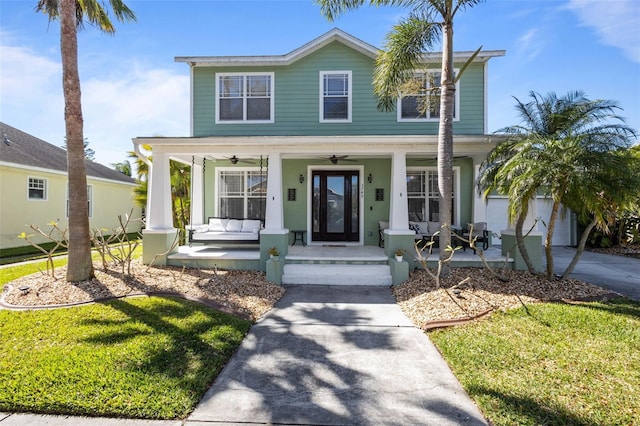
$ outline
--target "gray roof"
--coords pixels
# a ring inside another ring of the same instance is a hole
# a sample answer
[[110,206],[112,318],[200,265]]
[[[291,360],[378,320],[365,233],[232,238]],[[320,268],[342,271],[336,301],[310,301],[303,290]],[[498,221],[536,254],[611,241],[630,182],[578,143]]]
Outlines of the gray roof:
[[[17,129],[4,123],[0,122],[0,162],[12,163],[30,167],[47,169],[55,171],[67,172],[67,156],[65,150]],[[86,160],[86,176],[128,183],[135,183],[134,179],[118,171],[109,168],[101,164]]]

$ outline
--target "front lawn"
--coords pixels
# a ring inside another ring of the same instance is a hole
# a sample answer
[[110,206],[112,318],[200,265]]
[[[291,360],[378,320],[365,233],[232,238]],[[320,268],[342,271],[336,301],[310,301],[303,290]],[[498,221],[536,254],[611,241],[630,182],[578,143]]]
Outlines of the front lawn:
[[190,413],[249,330],[251,323],[182,299],[150,297],[109,301],[105,303],[66,309],[20,312],[0,311],[0,411],[21,411],[98,416],[175,419],[184,418]]
[[553,304],[549,303],[528,305],[528,312],[523,308],[493,314],[490,318],[454,328],[433,331],[429,335],[467,391],[479,406],[489,421],[496,425],[623,425],[640,424],[640,304],[623,298],[611,302],[580,305]]

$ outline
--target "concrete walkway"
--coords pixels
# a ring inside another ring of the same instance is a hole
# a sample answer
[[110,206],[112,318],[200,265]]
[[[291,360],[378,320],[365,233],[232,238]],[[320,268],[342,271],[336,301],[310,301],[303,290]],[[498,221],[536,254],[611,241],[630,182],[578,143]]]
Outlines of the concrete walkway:
[[[584,251],[578,263],[570,277],[604,287],[630,298],[640,301],[640,259],[605,254],[588,251]],[[576,252],[576,248],[566,247],[553,247],[554,267],[554,273],[562,274],[571,261]],[[543,262],[545,257],[543,253]],[[544,267],[546,268],[546,261]]]
[[253,327],[238,350],[185,424],[194,425],[210,422],[218,424],[278,424],[349,425],[353,424],[400,425],[486,425],[484,419],[425,334],[413,326],[400,310],[387,287],[304,286],[287,286],[287,292],[270,313]]

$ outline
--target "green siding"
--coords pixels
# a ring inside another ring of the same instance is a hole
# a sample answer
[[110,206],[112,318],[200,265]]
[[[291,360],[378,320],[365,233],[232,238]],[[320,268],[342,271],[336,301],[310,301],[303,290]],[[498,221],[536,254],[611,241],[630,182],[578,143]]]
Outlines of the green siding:
[[[363,165],[364,200],[363,204],[364,226],[364,245],[378,245],[378,221],[385,221],[389,219],[391,187],[391,158],[383,159],[364,159],[348,164],[356,168]],[[288,229],[307,229],[308,213],[308,182],[307,170],[309,166],[318,166],[317,161],[285,159],[283,163],[283,184],[284,226]],[[472,219],[473,185],[473,167],[471,158],[454,159],[454,166],[459,168],[459,180],[460,220],[458,225],[465,227]],[[210,216],[215,216],[214,201],[217,196],[214,186],[214,179],[217,167],[233,167],[230,163],[218,161],[214,163],[206,161],[204,182],[205,186],[204,215],[205,220]],[[407,166],[430,167],[435,167],[435,159],[433,164],[409,160]],[[375,201],[375,192],[378,187],[384,190],[384,201]],[[289,188],[296,189],[296,201],[288,201],[287,193]],[[301,184],[298,179],[301,173],[305,178],[305,182]],[[370,173],[373,177],[372,183],[368,183],[367,178]],[[244,168],[240,164],[234,167]]]
[[[437,134],[438,122],[412,123],[397,123],[396,111],[382,112],[377,110],[377,103],[372,90],[374,60],[338,42],[334,42],[289,66],[275,67],[196,67],[193,71],[194,86],[193,109],[194,136],[236,136],[321,135],[414,134]],[[259,124],[215,124],[215,72],[275,72],[275,123]],[[349,70],[353,72],[352,123],[319,123],[319,71]],[[468,68],[460,82],[460,121],[454,122],[454,133],[459,135],[468,134],[482,134],[484,130],[484,68],[482,64],[474,64]]]

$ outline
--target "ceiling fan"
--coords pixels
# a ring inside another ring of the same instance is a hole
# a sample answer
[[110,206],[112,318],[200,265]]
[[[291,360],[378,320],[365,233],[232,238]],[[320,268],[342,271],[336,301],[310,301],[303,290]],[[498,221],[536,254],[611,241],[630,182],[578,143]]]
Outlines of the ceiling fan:
[[335,165],[340,161],[354,162],[358,160],[348,159],[347,160],[347,155],[340,156],[336,156],[335,154],[328,157],[320,157],[320,158],[328,160],[333,164]]
[[255,161],[250,159],[241,159],[239,158],[235,155],[231,156],[233,157],[227,157],[228,160],[234,165],[238,163],[255,164]]

